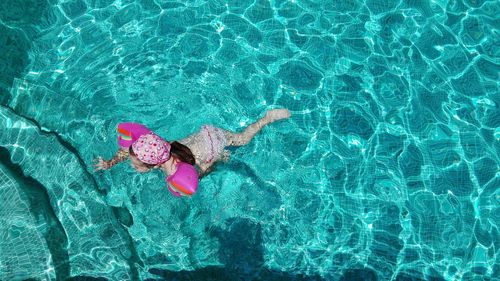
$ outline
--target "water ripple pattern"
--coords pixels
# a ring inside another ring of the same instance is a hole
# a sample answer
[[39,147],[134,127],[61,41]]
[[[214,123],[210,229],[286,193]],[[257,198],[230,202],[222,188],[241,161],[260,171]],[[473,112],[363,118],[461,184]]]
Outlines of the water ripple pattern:
[[[500,2],[493,0],[414,1],[362,0],[329,1],[321,0],[204,0],[182,1],[150,0],[21,0],[0,2],[0,245],[0,280],[56,280],[96,278],[111,280],[215,280],[287,280],[493,280],[500,276],[500,188]],[[159,173],[138,174],[126,163],[104,173],[93,173],[92,162],[98,154],[110,159],[117,147],[115,129],[120,121],[142,122],[170,141],[180,139],[209,124],[238,132],[273,107],[289,107],[293,118],[269,125],[246,146],[233,150],[231,160],[200,181],[200,191],[191,199],[174,198],[166,191]]]

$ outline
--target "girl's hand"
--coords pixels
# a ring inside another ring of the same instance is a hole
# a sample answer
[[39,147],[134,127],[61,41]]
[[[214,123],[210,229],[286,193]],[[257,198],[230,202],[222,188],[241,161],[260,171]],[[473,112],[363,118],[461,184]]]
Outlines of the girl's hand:
[[95,164],[94,165],[94,171],[105,170],[109,169],[111,166],[108,161],[107,161],[103,159],[100,156],[94,160],[98,162]]

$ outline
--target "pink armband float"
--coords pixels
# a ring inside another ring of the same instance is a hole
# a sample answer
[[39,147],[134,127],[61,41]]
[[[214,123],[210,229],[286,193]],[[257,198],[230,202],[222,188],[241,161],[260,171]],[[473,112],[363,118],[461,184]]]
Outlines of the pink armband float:
[[123,148],[127,148],[131,146],[139,137],[146,134],[151,133],[151,130],[144,126],[138,123],[129,122],[119,123],[117,130],[119,134],[118,138],[118,142],[119,146]]
[[188,196],[192,196],[197,190],[198,186],[198,174],[194,166],[184,162],[179,162],[176,167],[177,169],[175,173],[165,178],[168,190],[176,197]]

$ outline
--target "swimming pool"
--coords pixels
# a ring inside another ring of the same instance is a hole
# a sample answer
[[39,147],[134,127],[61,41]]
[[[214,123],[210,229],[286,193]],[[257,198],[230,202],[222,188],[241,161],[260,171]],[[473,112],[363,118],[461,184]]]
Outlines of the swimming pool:
[[[500,190],[499,156],[500,144],[500,37],[498,33],[499,1],[388,1],[242,0],[238,1],[88,0],[21,0],[0,2],[0,125],[0,280],[42,279],[107,280],[492,280],[500,276],[499,255]],[[201,181],[199,192],[191,199],[176,199],[168,193],[159,174],[138,174],[126,163],[104,173],[93,173],[92,160],[97,156],[111,157],[117,147],[115,129],[119,121],[141,122],[169,140],[181,139],[207,123],[237,132],[274,106],[290,108],[293,118],[267,126],[249,145],[233,150],[231,160]]]

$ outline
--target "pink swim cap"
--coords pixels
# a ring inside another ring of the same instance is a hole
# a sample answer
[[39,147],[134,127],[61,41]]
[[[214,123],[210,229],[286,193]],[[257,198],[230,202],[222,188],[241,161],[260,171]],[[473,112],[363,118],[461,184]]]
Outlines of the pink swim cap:
[[175,173],[167,177],[166,180],[168,190],[176,197],[187,196],[191,196],[197,191],[198,183],[198,174],[194,166],[184,162],[179,162],[176,167],[177,169]]
[[151,132],[147,134],[143,135],[136,140],[132,145],[133,152],[135,153],[139,160],[145,163],[155,165],[163,163],[167,161],[170,157],[170,144],[157,135]]

